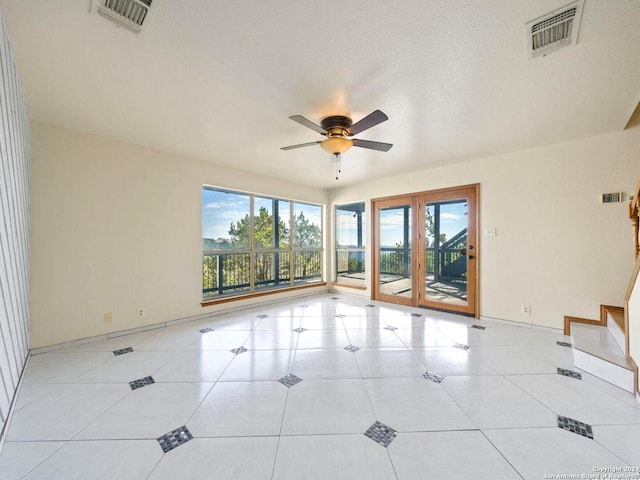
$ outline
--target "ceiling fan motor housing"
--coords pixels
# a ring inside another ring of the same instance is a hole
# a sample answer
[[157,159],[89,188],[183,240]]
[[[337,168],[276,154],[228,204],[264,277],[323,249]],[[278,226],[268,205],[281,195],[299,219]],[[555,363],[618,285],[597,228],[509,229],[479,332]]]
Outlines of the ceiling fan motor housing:
[[[321,125],[323,129],[330,133],[337,134],[341,136],[344,136],[346,132],[353,124],[352,119],[348,117],[344,116],[330,116],[325,118],[321,121]],[[345,133],[341,132],[345,131]]]

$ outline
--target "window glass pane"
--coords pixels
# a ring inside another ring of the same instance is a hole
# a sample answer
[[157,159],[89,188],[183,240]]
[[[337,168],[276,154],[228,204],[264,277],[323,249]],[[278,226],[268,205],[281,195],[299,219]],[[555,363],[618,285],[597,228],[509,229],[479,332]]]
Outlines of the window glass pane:
[[203,251],[230,249],[249,249],[249,228],[250,196],[246,194],[207,188],[203,188],[202,214],[203,218]]
[[218,254],[203,254],[203,300],[212,299],[225,294],[236,294],[248,292],[250,288],[250,255],[247,253],[222,253]]
[[294,284],[301,284],[319,281],[322,279],[322,251],[304,251],[304,252],[295,252],[295,275]]
[[316,205],[312,205],[300,203],[294,203],[293,233],[294,237],[294,248],[321,248],[322,244],[322,224],[321,207]]
[[274,203],[278,204],[274,199],[268,198],[254,197],[254,247],[258,249],[271,249],[275,247],[274,243],[275,239],[274,234],[274,219],[273,215]]
[[365,246],[365,225],[364,202],[340,206],[336,206],[336,240],[338,248],[361,248]]
[[337,282],[348,285],[365,287],[365,268],[364,261],[365,251],[364,247],[365,243],[365,228],[364,201],[352,204],[342,205],[336,207],[336,278]]
[[278,205],[279,220],[278,224],[279,236],[279,248],[288,248],[291,243],[291,222],[290,218],[291,208],[291,201],[279,200]]
[[290,286],[289,274],[290,256],[289,252],[266,253],[255,253],[255,286],[256,290]]

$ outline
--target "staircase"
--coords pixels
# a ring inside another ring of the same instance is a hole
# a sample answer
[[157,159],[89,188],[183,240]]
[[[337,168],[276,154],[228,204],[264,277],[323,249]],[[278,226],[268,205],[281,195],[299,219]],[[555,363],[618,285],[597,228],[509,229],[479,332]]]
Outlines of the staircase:
[[571,336],[574,366],[621,388],[633,394],[637,391],[637,367],[628,354],[628,346],[623,308],[601,305],[601,320],[589,320],[573,317],[565,317],[565,334]]

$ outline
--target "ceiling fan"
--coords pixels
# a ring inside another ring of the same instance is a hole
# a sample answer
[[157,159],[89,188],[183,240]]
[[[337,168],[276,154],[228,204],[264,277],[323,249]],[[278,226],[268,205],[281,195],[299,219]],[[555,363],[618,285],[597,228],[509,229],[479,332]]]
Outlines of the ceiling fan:
[[283,150],[289,150],[319,144],[328,153],[333,154],[339,161],[339,156],[353,146],[387,152],[393,145],[388,143],[350,138],[389,119],[381,110],[376,110],[354,124],[351,118],[339,115],[326,117],[322,120],[320,126],[300,115],[289,116],[290,119],[327,137],[327,140],[304,143],[280,148]]

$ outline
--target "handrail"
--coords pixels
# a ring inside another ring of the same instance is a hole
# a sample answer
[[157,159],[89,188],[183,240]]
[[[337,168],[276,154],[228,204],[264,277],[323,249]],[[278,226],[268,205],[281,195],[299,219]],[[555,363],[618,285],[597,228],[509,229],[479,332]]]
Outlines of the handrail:
[[467,228],[465,228],[462,230],[453,237],[442,244],[440,247],[442,249],[452,248],[451,246],[457,244],[460,240],[464,238],[464,243],[466,243]]
[[633,225],[634,237],[634,258],[633,256],[634,266],[630,281],[625,296],[625,301],[628,302],[631,296],[633,290],[636,285],[638,276],[640,273],[640,240],[639,236],[640,212],[640,180],[639,180],[633,196],[630,200],[629,207],[629,216]]
[[633,198],[630,199],[629,210],[629,216],[632,222],[634,230],[634,261],[637,262],[640,251],[639,225],[640,221],[640,180],[639,180],[635,190]]
[[[630,200],[629,207],[629,216],[632,222],[634,239],[634,267],[625,296],[625,308],[624,312],[625,332],[625,350],[628,360],[630,360],[634,366],[634,391],[637,396],[639,393],[639,376],[637,364],[631,355],[630,344],[631,320],[629,314],[629,303],[632,295],[635,288],[640,288],[638,285],[638,278],[640,274],[640,240],[639,236],[640,212],[640,179],[639,179],[633,196]],[[637,359],[638,352],[633,352]],[[636,323],[633,327],[638,327],[637,322],[635,318]]]

